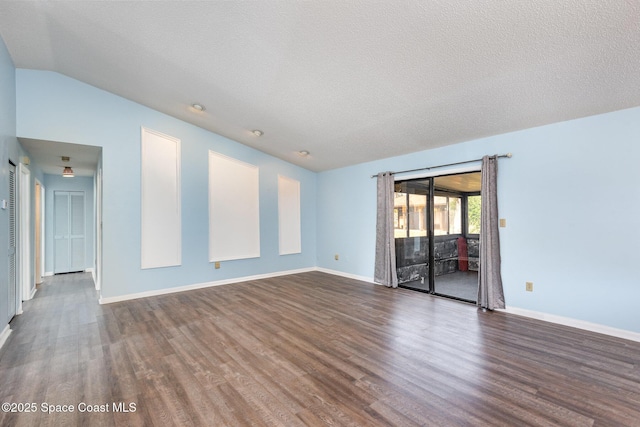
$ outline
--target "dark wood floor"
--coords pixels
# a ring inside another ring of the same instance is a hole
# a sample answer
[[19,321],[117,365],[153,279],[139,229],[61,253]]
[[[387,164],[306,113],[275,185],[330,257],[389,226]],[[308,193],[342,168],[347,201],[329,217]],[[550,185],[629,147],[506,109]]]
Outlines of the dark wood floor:
[[[0,425],[158,425],[257,426],[344,425],[523,426],[527,425],[568,426],[640,426],[640,344],[502,313],[482,313],[473,306],[403,289],[395,290],[315,272],[98,306],[90,277],[85,274],[50,277],[11,325],[14,331],[0,354],[0,402],[36,403],[36,413],[0,413]],[[42,404],[73,405],[75,413],[42,413]],[[97,413],[79,412],[80,404],[108,405],[109,412]],[[114,403],[122,407],[136,411],[114,412]]]

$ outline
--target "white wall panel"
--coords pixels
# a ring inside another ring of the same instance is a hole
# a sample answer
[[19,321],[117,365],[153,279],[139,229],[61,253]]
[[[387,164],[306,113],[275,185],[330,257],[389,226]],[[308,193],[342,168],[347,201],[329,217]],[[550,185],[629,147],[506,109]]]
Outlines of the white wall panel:
[[209,150],[209,262],[260,257],[259,196],[259,168]]
[[278,175],[278,210],[279,232],[279,255],[301,253],[301,233],[300,210],[300,182],[284,176]]
[[180,140],[142,127],[141,147],[142,145],[141,160],[141,268],[146,269],[181,265],[181,191]]

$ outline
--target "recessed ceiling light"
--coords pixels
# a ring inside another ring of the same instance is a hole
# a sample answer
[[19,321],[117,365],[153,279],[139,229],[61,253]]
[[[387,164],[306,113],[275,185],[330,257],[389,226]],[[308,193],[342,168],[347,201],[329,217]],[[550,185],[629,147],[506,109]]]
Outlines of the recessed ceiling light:
[[258,131],[257,129],[252,131],[252,134],[258,137],[262,136],[264,133],[263,131],[259,130]]
[[300,157],[308,157],[310,154],[310,152],[306,150],[302,150],[297,153]]
[[200,112],[205,111],[205,109],[206,109],[204,105],[196,103],[194,103],[193,105],[192,103],[192,108]]

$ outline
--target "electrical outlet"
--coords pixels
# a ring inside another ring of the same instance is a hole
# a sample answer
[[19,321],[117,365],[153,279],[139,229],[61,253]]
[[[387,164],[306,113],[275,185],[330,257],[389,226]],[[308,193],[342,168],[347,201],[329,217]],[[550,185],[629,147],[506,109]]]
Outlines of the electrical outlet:
[[337,262],[339,259],[339,254],[335,254],[334,257],[334,258]]
[[526,282],[526,291],[531,292],[533,292],[533,282]]
[[220,269],[220,262],[215,262],[214,264],[214,268],[216,269]]
[[499,218],[499,226],[503,228],[506,227],[506,220],[505,218],[501,218],[500,220]]

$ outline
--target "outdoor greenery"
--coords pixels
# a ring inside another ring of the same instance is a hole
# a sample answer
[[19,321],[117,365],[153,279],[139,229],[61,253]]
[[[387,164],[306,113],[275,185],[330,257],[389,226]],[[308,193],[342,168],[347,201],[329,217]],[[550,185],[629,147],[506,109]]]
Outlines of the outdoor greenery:
[[481,195],[475,196],[468,196],[468,234],[480,234],[480,226],[481,204]]

